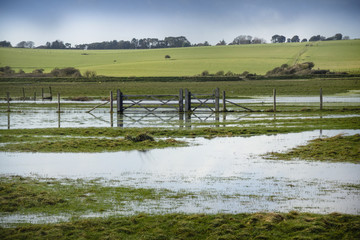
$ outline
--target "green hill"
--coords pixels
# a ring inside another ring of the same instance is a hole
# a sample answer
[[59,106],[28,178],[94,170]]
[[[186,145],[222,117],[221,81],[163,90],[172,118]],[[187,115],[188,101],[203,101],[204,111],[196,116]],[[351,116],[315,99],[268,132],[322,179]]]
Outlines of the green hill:
[[[96,71],[98,75],[115,76],[192,76],[200,73],[205,70],[214,73],[221,70],[225,72],[230,71],[237,73],[247,71],[258,74],[264,74],[269,70],[286,63],[291,65],[297,62],[311,61],[315,63],[315,68],[328,69],[332,71],[342,71],[360,73],[360,40],[350,40],[346,41],[330,41],[326,42],[249,45],[222,46],[163,49],[131,50],[63,50],[33,49],[0,48],[0,66],[10,66],[16,70],[23,69],[26,73],[38,68],[44,68],[46,73],[57,67],[73,67],[78,68],[83,72],[90,70]],[[170,55],[171,59],[165,59],[165,55]]]

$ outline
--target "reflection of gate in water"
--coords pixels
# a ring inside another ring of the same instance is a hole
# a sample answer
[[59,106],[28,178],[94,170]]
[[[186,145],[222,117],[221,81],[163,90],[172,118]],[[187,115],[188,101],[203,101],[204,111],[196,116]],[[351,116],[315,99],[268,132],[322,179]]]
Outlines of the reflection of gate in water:
[[[226,117],[228,113],[202,112],[177,113],[173,112],[150,112],[146,113],[142,112],[133,112],[131,113],[120,113],[116,114],[116,126],[119,127],[173,127],[177,126],[181,128],[186,127],[190,127],[206,123],[206,126],[211,127],[218,127],[227,122]],[[232,116],[232,121],[237,121],[248,115],[237,115],[234,119]],[[111,113],[111,127],[113,127],[113,116]]]

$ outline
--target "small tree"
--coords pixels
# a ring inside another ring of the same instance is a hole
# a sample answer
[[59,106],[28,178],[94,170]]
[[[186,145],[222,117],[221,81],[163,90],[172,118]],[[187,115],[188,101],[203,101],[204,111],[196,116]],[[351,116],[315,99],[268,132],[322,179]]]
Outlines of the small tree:
[[294,35],[291,39],[291,42],[300,42],[300,39],[298,35]]
[[209,72],[206,70],[202,72],[201,75],[202,76],[209,76]]
[[165,59],[170,59],[172,57],[169,55],[165,55]]
[[224,76],[224,71],[220,70],[222,71],[219,71],[215,74],[218,76]]
[[88,70],[85,72],[85,76],[88,78],[93,78],[97,76],[95,75],[97,75],[95,71],[92,71]]

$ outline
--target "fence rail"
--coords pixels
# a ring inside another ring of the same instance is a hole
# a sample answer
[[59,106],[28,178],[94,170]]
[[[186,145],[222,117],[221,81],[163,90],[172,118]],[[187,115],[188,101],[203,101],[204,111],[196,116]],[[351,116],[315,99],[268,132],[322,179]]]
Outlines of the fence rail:
[[[349,97],[329,96],[323,97],[323,92],[320,87],[318,96],[283,96],[277,97],[278,92],[274,88],[271,95],[266,97],[251,98],[245,99],[228,99],[224,90],[220,96],[220,92],[217,87],[212,93],[196,93],[192,92],[187,89],[179,89],[179,94],[156,94],[150,95],[130,94],[126,94],[117,89],[115,99],[111,90],[110,93],[110,99],[105,102],[99,102],[97,106],[92,107],[86,112],[91,112],[96,109],[110,103],[110,112],[124,113],[132,110],[137,111],[153,112],[158,111],[176,111],[180,113],[185,112],[219,112],[238,111],[243,110],[249,112],[266,112],[289,111],[299,110],[303,111],[314,110],[319,110],[344,107],[360,107],[360,102],[359,98],[353,97]],[[11,98],[10,93],[6,91],[6,103],[5,107],[7,112],[11,112],[11,102],[24,101],[29,101],[34,100],[36,103],[36,91],[33,99],[25,95],[25,90],[22,90],[20,96]],[[53,99],[52,89],[49,86],[49,93],[45,94],[43,88],[41,96],[38,100]],[[57,92],[57,111],[61,113],[60,104],[60,92]]]

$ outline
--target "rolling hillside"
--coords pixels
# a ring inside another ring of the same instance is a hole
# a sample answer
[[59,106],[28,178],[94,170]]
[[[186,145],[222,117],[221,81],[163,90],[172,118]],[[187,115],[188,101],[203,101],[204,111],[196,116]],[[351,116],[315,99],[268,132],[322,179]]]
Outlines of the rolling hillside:
[[[286,63],[291,65],[297,62],[311,61],[315,63],[315,68],[328,69],[335,71],[360,72],[360,40],[350,40],[346,41],[337,41],[306,43],[297,43],[275,44],[226,46],[198,47],[167,49],[129,50],[61,50],[33,49],[0,48],[0,66],[10,66],[16,70],[23,69],[26,73],[38,68],[44,68],[46,73],[57,67],[77,67],[83,72],[90,70],[96,71],[98,75],[115,76],[192,76],[200,73],[205,70],[214,73],[221,70],[225,72],[230,71],[237,73],[247,71],[258,74],[264,74],[269,70]],[[165,55],[170,55],[171,59],[165,59]]]

